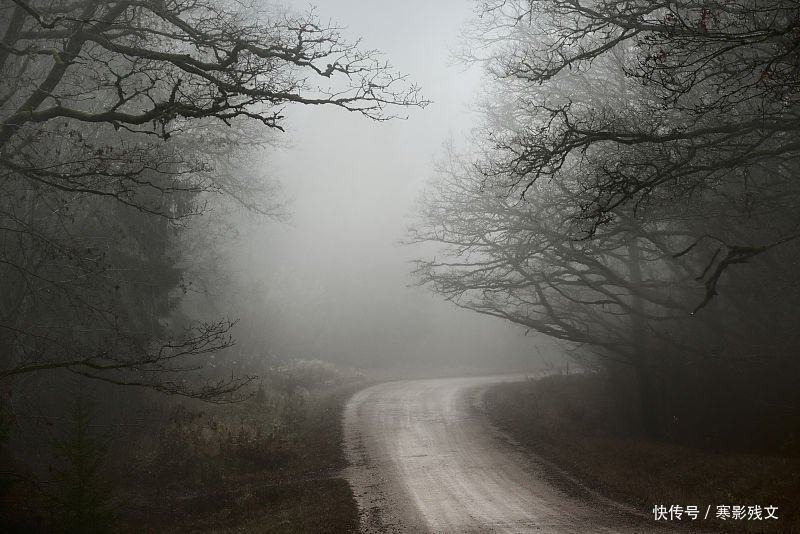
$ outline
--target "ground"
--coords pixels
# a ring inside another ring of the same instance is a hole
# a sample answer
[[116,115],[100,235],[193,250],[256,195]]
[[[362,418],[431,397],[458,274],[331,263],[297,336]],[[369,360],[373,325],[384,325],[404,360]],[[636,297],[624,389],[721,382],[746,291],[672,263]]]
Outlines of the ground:
[[[648,513],[657,505],[698,506],[704,514],[708,506],[712,507],[711,516],[716,515],[716,506],[778,506],[778,520],[704,520],[702,526],[718,528],[725,532],[800,532],[800,460],[797,456],[756,454],[682,446],[665,440],[649,440],[629,424],[609,399],[603,377],[598,375],[551,376],[542,380],[498,385],[488,391],[485,398],[487,411],[492,421],[533,453],[541,456],[603,495]],[[690,521],[684,514],[683,524]]]

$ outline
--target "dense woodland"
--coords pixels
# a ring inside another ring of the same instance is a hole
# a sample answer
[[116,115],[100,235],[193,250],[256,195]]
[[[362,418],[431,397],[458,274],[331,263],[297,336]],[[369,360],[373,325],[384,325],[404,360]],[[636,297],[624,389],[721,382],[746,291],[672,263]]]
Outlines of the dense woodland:
[[417,262],[417,280],[455,304],[569,342],[587,369],[604,369],[622,383],[637,383],[642,426],[648,435],[716,447],[747,445],[795,453],[800,412],[797,314],[800,223],[798,168],[800,115],[800,5],[795,1],[720,1],[658,2],[601,0],[593,2],[508,0],[481,3],[461,54],[463,61],[481,63],[489,80],[482,104],[483,118],[471,152],[448,154],[421,210],[421,220],[410,240],[439,243],[442,248],[435,258]]
[[[163,424],[154,423],[152,392],[219,403],[239,401],[256,394],[261,406],[271,398],[274,418],[233,431],[207,424],[216,434],[215,457],[224,458],[226,440],[243,445],[263,435],[284,437],[294,418],[297,389],[317,379],[284,368],[256,381],[255,373],[276,365],[256,356],[231,358],[236,317],[197,317],[180,304],[186,295],[216,282],[197,273],[214,272],[214,249],[226,238],[224,214],[243,210],[270,218],[280,212],[267,171],[247,167],[283,128],[284,117],[298,106],[333,106],[379,121],[391,119],[405,107],[425,105],[417,89],[376,53],[344,40],[338,27],[318,19],[314,11],[297,12],[260,2],[176,0],[77,0],[3,0],[0,4],[0,316],[0,413],[1,417],[3,523],[27,533],[38,528],[76,532],[107,531],[113,524],[101,499],[107,492],[97,482],[104,451],[111,445],[121,466],[139,443],[119,429],[129,425],[154,438],[157,448],[179,438],[163,432],[191,428],[192,412],[165,412]],[[154,481],[169,470],[154,457],[148,460]],[[195,457],[174,444],[173,455]]]

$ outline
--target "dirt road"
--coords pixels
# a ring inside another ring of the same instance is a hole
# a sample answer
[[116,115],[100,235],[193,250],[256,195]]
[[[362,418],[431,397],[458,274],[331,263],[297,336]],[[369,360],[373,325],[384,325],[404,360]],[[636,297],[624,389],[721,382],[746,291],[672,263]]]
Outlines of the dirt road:
[[662,532],[647,516],[637,518],[591,496],[575,497],[576,491],[560,491],[550,469],[527,454],[500,431],[490,425],[482,410],[482,392],[492,383],[519,378],[496,377],[419,380],[381,384],[362,391],[351,399],[345,411],[345,435],[347,452],[351,465],[347,474],[362,511],[361,523],[363,532],[437,532],[456,533],[521,532],[552,533],[625,533]]

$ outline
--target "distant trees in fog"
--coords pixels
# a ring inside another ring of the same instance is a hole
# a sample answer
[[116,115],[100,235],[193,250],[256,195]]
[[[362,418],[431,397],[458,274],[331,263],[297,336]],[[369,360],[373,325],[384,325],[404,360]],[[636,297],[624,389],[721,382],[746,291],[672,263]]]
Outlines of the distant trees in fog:
[[[462,58],[483,63],[489,80],[482,125],[476,140],[477,154],[449,154],[428,194],[411,241],[440,243],[436,257],[417,262],[416,279],[459,306],[512,321],[539,332],[589,347],[609,368],[633,368],[639,383],[645,425],[652,434],[677,410],[676,397],[701,395],[721,369],[746,369],[754,382],[782,370],[797,377],[798,365],[787,356],[797,345],[795,302],[800,295],[796,267],[800,254],[799,168],[800,82],[800,11],[795,1],[671,2],[579,2],[514,0],[482,3]],[[791,381],[787,378],[760,399],[786,397]]]
[[[110,531],[112,522],[98,470],[111,437],[109,423],[144,413],[146,392],[110,395],[116,386],[134,386],[207,401],[225,402],[245,398],[250,369],[228,365],[217,354],[233,345],[233,319],[202,320],[179,306],[185,294],[201,285],[192,276],[199,271],[214,271],[215,245],[231,222],[220,219],[219,208],[232,206],[271,217],[281,208],[252,161],[280,130],[291,105],[334,106],[381,122],[407,107],[426,104],[417,89],[376,54],[343,39],[339,28],[319,20],[313,10],[301,14],[256,0],[0,0],[0,359],[0,500],[25,505],[2,510],[0,522],[27,531]],[[123,463],[138,455],[117,448],[113,460]],[[188,443],[164,442],[177,451]],[[93,390],[103,393],[102,402],[93,402]],[[216,207],[215,218],[202,217]]]
[[235,377],[193,385],[185,380],[184,372],[204,366],[202,356],[229,346],[231,321],[223,320],[174,331],[165,323],[188,284],[180,267],[182,229],[221,194],[249,209],[270,214],[271,200],[258,198],[259,184],[243,179],[242,158],[265,143],[266,135],[252,124],[279,131],[289,104],[336,106],[376,120],[388,120],[399,107],[424,104],[416,89],[377,55],[343,39],[338,28],[319,21],[312,11],[301,15],[239,1],[116,0],[61,2],[3,0],[0,4],[0,163],[3,175],[0,198],[0,379],[59,368],[112,383],[144,385],[172,393],[209,398],[233,393],[246,380]]

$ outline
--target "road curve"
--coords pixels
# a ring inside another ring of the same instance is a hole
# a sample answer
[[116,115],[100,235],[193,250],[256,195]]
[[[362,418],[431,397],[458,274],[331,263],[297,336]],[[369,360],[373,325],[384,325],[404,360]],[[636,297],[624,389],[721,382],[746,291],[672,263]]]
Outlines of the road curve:
[[599,532],[627,534],[657,531],[652,520],[633,517],[597,500],[571,497],[553,485],[551,471],[539,461],[532,458],[504,434],[490,424],[482,409],[482,394],[490,384],[521,377],[480,377],[405,381],[380,384],[357,393],[348,403],[344,415],[345,445],[350,466],[346,473],[360,507],[362,532],[535,533],[544,534]]

